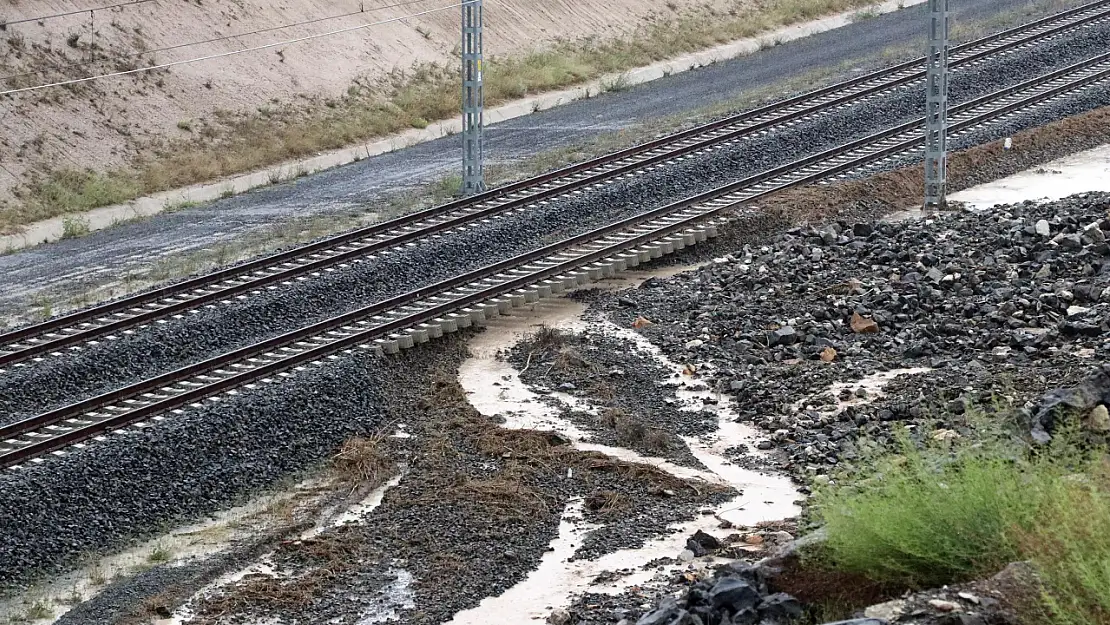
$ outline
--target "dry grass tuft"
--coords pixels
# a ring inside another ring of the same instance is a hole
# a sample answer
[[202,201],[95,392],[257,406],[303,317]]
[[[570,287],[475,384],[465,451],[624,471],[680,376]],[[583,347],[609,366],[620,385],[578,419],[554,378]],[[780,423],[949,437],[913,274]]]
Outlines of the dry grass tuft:
[[198,622],[204,624],[222,622],[219,617],[242,612],[249,608],[263,606],[269,610],[280,611],[302,609],[312,604],[335,580],[358,565],[358,559],[352,551],[353,545],[341,534],[336,535],[326,534],[309,540],[286,543],[281,546],[275,559],[280,562],[283,553],[295,553],[298,561],[304,564],[304,571],[288,577],[273,577],[266,575],[249,575],[229,592],[204,598],[197,606]]
[[468,479],[458,488],[447,494],[461,503],[478,506],[487,511],[496,520],[514,519],[525,520],[553,514],[555,510],[555,501],[534,488],[526,484],[522,475],[503,474],[499,476],[487,479]]
[[378,486],[394,473],[394,463],[389,459],[384,446],[386,439],[384,434],[379,433],[369,437],[356,437],[345,441],[338,452],[332,457],[331,464],[336,474],[346,481],[365,485]]
[[593,493],[586,497],[584,503],[587,510],[607,515],[623,511],[631,507],[631,502],[628,497],[618,492],[606,490],[602,490]]
[[669,449],[669,440],[666,432],[655,428],[650,428],[620,408],[607,408],[600,416],[601,423],[606,427],[615,431],[619,443],[626,446],[631,445],[642,446],[648,449],[663,451]]

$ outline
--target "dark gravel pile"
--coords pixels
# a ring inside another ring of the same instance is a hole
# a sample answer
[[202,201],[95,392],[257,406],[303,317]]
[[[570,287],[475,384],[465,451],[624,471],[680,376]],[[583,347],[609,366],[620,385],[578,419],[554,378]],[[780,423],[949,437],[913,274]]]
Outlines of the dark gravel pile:
[[[906,88],[874,101],[852,107],[688,159],[677,165],[631,181],[623,181],[547,204],[542,210],[518,214],[412,246],[368,262],[358,263],[298,285],[186,316],[86,349],[74,357],[52,359],[15,370],[0,379],[0,422],[8,422],[247,344],[359,306],[366,305],[596,227],[839,144],[921,114],[922,88]],[[986,93],[1033,73],[1069,64],[1107,46],[1110,28],[1096,27],[1076,36],[1023,51],[958,72],[951,87],[953,101]],[[1107,103],[1101,90],[1095,89],[1046,110],[1009,118],[1004,126],[967,135],[967,141],[997,138],[1053,117],[1071,114]]]
[[[596,415],[573,409],[564,415],[581,428],[591,433],[598,443],[633,449],[645,455],[667,458],[677,463],[704,469],[704,465],[693,456],[680,436],[699,436],[717,431],[717,415],[707,410],[689,410],[689,402],[676,397],[676,386],[663,386],[659,381],[671,379],[677,373],[666,370],[653,355],[628,346],[625,342],[599,332],[567,333],[545,329],[513,347],[506,356],[522,374],[521,379],[540,394],[556,391],[574,396],[596,409]],[[553,404],[566,408],[563,402],[551,398]]]
[[384,406],[396,387],[419,379],[419,374],[406,374],[406,368],[418,371],[436,358],[438,349],[413,350],[388,361],[360,353],[317,369],[310,368],[281,384],[267,385],[169,418],[153,427],[127,430],[45,462],[0,476],[0,498],[7,503],[0,510],[0,586],[21,582],[34,572],[57,572],[84,554],[119,547],[124,541],[153,533],[169,524],[207,514],[326,458],[345,438],[374,431],[385,423]]
[[[1053,203],[1003,206],[981,214],[958,213],[905,223],[832,223],[825,227],[795,229],[764,246],[748,246],[716,264],[666,280],[652,280],[641,289],[598,300],[617,324],[628,324],[639,315],[655,323],[641,331],[674,360],[712,366],[708,384],[735,396],[737,412],[768,432],[762,447],[780,449],[789,458],[785,466],[812,474],[856,456],[859,436],[885,438],[894,424],[923,429],[933,425],[959,432],[969,413],[1019,406],[1052,388],[1074,384],[1110,355],[1107,315],[1110,310],[1109,194],[1084,194]],[[835,398],[824,391],[834,382],[852,382],[877,372],[908,367],[930,368],[928,373],[896,379],[886,387],[890,397],[869,402],[872,393],[852,383]],[[837,412],[836,401],[855,403]]]
[[[387,454],[406,463],[406,474],[373,513],[372,522],[329,530],[310,541],[284,543],[272,560],[295,575],[267,593],[232,591],[195,605],[203,623],[255,622],[261,617],[280,614],[283,620],[317,622],[362,615],[377,595],[404,574],[411,575],[411,607],[393,605],[403,623],[439,624],[460,610],[476,606],[483,598],[500,594],[533,571],[555,535],[565,506],[574,498],[581,498],[584,521],[620,528],[579,551],[579,557],[592,548],[591,555],[639,545],[671,523],[691,518],[697,509],[736,495],[730,491],[695,488],[658,470],[617,462],[599,455],[575,451],[556,434],[506,430],[473,410],[455,381],[437,374],[426,385],[412,384],[391,394],[391,413],[403,418],[411,438],[389,440]],[[463,355],[457,344],[441,357],[456,362]],[[234,617],[225,616],[232,606]]]

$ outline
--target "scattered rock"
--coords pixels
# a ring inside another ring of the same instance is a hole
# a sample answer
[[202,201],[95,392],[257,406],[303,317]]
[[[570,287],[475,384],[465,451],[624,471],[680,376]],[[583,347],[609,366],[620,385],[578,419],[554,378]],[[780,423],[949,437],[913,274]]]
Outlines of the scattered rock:
[[546,622],[550,625],[572,625],[573,621],[573,617],[567,609],[559,607],[561,608],[555,608],[549,616]]
[[1101,404],[1092,409],[1089,414],[1086,425],[1088,429],[1097,432],[1110,432],[1110,414],[1105,404]]
[[855,333],[862,334],[879,333],[879,325],[872,319],[865,318],[857,312],[853,312],[850,323],[851,328]]

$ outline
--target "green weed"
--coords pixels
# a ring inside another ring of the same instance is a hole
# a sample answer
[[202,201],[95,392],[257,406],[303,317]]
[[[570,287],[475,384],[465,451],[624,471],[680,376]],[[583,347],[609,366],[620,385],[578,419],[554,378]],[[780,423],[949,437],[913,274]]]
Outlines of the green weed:
[[1110,464],[1100,456],[1080,449],[1069,436],[1059,436],[1050,449],[1033,451],[1000,439],[983,443],[921,448],[904,440],[898,454],[887,456],[849,482],[819,490],[814,500],[814,514],[828,530],[828,542],[810,563],[884,582],[919,589],[987,577],[1012,561],[1031,561],[1043,579],[1043,622],[1053,625],[1110,624]]
[[90,225],[87,219],[80,216],[74,216],[68,215],[63,218],[63,226],[62,239],[70,239],[84,236],[90,232]]

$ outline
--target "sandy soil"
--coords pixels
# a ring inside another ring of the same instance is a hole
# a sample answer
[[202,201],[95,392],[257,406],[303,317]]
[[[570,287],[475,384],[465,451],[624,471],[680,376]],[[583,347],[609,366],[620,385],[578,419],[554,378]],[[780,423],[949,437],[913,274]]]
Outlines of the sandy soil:
[[[87,167],[124,164],[129,157],[166,139],[188,138],[197,121],[345,93],[355,80],[373,85],[420,62],[449,62],[457,52],[459,8],[450,8],[423,16],[286,46],[73,86],[0,97],[0,199],[31,172],[53,166]],[[0,78],[0,90],[189,59],[377,22],[456,4],[455,0],[406,0],[354,0],[287,0],[279,4],[258,0],[192,0],[188,2],[153,2],[39,21],[8,24],[0,33]],[[556,41],[586,37],[613,38],[655,20],[714,5],[738,5],[748,0],[674,0],[665,4],[642,0],[500,0],[485,7],[485,46],[490,56],[518,52]],[[0,19],[8,22],[109,4],[105,2],[10,0]],[[323,17],[348,16],[255,34],[243,34]],[[241,35],[201,45],[186,45],[231,35]]]

